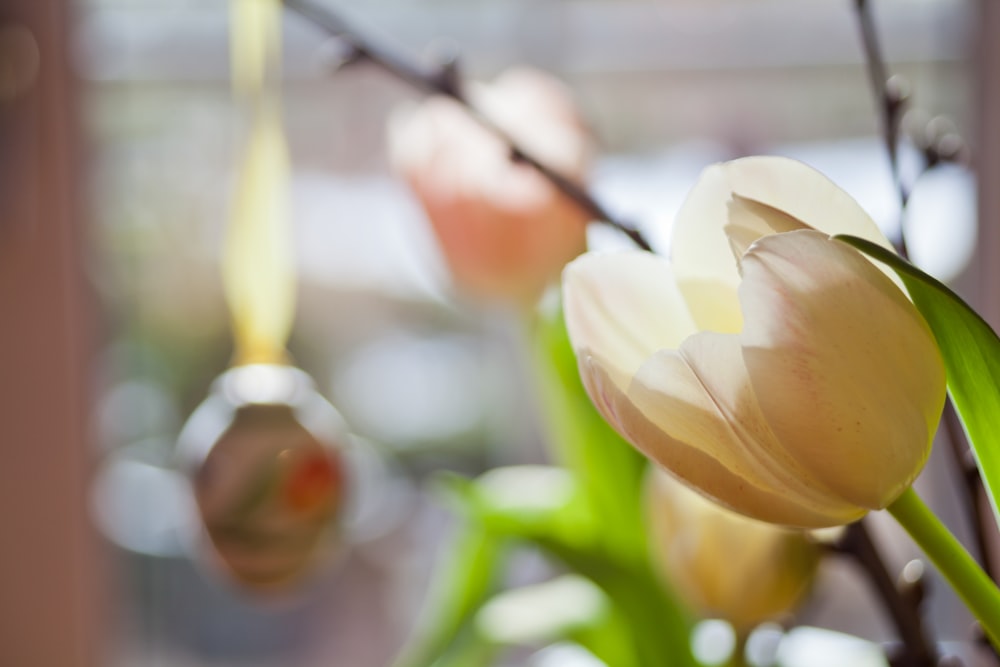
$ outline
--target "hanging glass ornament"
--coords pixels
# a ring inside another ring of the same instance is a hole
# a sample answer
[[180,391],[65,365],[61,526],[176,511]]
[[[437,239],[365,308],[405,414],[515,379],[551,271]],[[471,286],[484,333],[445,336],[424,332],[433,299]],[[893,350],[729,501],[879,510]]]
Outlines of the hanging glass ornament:
[[346,460],[347,431],[336,409],[318,394],[310,377],[291,365],[285,347],[294,320],[296,280],[291,240],[289,195],[290,161],[282,120],[279,89],[274,83],[280,72],[280,2],[276,0],[232,0],[233,85],[238,98],[251,113],[252,126],[238,174],[222,261],[222,278],[233,324],[234,366],[216,380],[208,398],[195,410],[179,437],[178,454],[189,479],[204,528],[204,550],[238,582],[256,590],[275,590],[289,585],[311,571],[336,544],[337,527],[343,517],[348,479]]
[[317,393],[311,379],[302,371],[287,365],[255,364],[232,368],[217,379],[208,398],[194,412],[179,437],[178,454],[189,479],[203,523],[211,560],[222,566],[237,582],[257,590],[283,588],[295,582],[327,559],[338,543],[338,529],[344,514],[348,480],[346,454],[348,433],[337,410]]

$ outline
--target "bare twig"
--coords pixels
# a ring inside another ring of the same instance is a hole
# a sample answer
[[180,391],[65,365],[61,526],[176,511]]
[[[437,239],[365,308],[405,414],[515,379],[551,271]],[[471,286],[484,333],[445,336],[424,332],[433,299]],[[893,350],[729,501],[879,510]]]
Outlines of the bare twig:
[[877,103],[884,143],[888,156],[894,182],[898,190],[901,208],[906,208],[910,193],[901,176],[898,155],[901,121],[908,97],[900,85],[894,85],[887,73],[881,51],[869,1],[865,0],[855,0],[856,13],[859,24],[869,78],[874,98]]
[[914,605],[901,595],[887,569],[862,519],[848,526],[842,538],[833,547],[837,552],[850,556],[865,573],[869,581],[877,592],[903,643],[902,651],[891,658],[894,667],[934,667],[938,657],[935,649],[926,636],[921,618],[919,605]]
[[[883,138],[903,212],[909,202],[910,188],[902,179],[899,166],[898,151],[900,136],[900,123],[907,99],[900,86],[893,86],[882,57],[871,11],[869,0],[855,0],[855,7],[865,53],[868,73],[876,102],[879,108]],[[992,579],[996,580],[990,547],[985,535],[985,526],[980,496],[982,489],[982,480],[975,462],[969,450],[950,394],[946,403],[943,421],[955,463],[960,471],[966,502],[973,520],[973,529],[981,563]],[[960,139],[952,150],[942,150],[939,136],[922,147],[925,161],[924,168],[929,169],[944,161],[960,161],[962,149]],[[897,249],[904,258],[908,255],[904,228],[901,224]],[[953,137],[949,137],[953,144],[957,140]]]
[[504,131],[474,106],[465,95],[455,67],[451,64],[430,68],[421,67],[400,53],[363,35],[332,9],[304,0],[285,0],[285,5],[345,45],[349,51],[345,57],[348,62],[369,62],[394,75],[408,84],[426,93],[444,95],[463,105],[473,117],[509,147],[511,159],[529,165],[549,181],[561,192],[595,220],[613,227],[626,235],[642,250],[652,251],[650,244],[635,227],[613,216],[583,188],[526,152]]

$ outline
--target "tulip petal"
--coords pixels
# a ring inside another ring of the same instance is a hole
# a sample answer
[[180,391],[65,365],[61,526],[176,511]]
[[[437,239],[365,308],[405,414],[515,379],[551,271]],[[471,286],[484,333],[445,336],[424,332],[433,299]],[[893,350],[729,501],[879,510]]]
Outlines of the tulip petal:
[[742,338],[744,361],[762,413],[785,450],[811,474],[851,503],[873,509],[883,508],[913,481],[927,459],[935,422],[944,402],[943,365],[929,328],[909,301],[883,273],[857,251],[816,231],[798,231],[761,238],[744,256],[740,296],[746,319]]
[[742,256],[753,242],[765,235],[807,229],[811,229],[808,225],[780,210],[734,193],[727,205],[729,221],[723,228],[739,264]]
[[891,249],[890,244],[871,218],[852,197],[820,172],[796,160],[775,156],[763,156],[738,159],[725,165],[733,194],[778,210],[795,219],[806,222],[816,230],[830,234],[844,233],[862,237]]
[[679,286],[690,305],[691,311],[700,329],[728,333],[740,332],[742,325],[738,296],[739,273],[724,230],[728,220],[727,202],[732,194],[723,164],[715,164],[706,168],[684,202],[674,222],[671,245],[671,259]]
[[676,286],[668,261],[649,253],[637,251],[605,254],[591,253],[574,260],[565,269],[563,279],[565,318],[571,342],[579,358],[592,357],[600,360],[617,386],[624,390],[632,376],[646,359],[659,349],[678,347],[685,338],[696,330],[683,298]]
[[736,511],[761,520],[784,525],[812,528],[824,527],[844,523],[828,516],[814,513],[787,502],[784,498],[769,491],[758,488],[737,476],[706,453],[679,440],[675,440],[654,423],[621,391],[610,381],[604,368],[598,366],[591,369],[598,382],[611,390],[605,395],[607,412],[601,411],[615,429],[647,456],[706,496]]
[[[585,250],[587,214],[529,166],[511,162],[508,148],[455,101],[438,95],[407,111],[399,109],[391,116],[387,133],[390,163],[405,177],[427,215],[456,286],[473,295],[530,306],[569,261]],[[568,178],[576,179],[586,166],[587,136],[580,125],[560,125],[558,109],[543,110],[545,99],[537,99],[544,77],[526,75],[514,78],[531,84],[504,86],[516,109],[507,104],[488,109],[496,122],[505,124],[512,133],[524,123],[524,108],[534,111],[537,122],[521,143],[534,145],[539,136],[554,136],[554,126],[561,126],[562,164],[577,158],[576,168],[565,171]],[[552,146],[546,153],[554,157]]]
[[794,220],[804,221],[811,227],[830,234],[843,233],[862,237],[887,247],[891,246],[868,215],[848,194],[819,172],[798,161],[776,156],[755,156],[707,167],[685,201],[675,220],[672,237],[671,256],[679,284],[690,302],[699,298],[705,282],[728,287],[712,291],[717,304],[710,310],[691,308],[701,329],[730,333],[739,332],[739,322],[726,326],[733,319],[720,318],[717,313],[740,312],[736,290],[739,280],[738,265],[731,252],[724,227],[732,223],[729,203],[734,195],[775,210]]
[[[687,339],[679,351],[661,350],[642,366],[626,394],[644,418],[636,428],[630,414],[616,407],[615,411],[627,436],[636,446],[684,479],[735,511],[768,521],[805,526],[828,525],[850,521],[860,515],[861,509],[839,499],[805,471],[782,450],[757,406],[742,360],[738,336],[702,333]],[[728,475],[706,466],[691,449],[716,462]],[[650,432],[647,422],[657,430]],[[736,481],[725,481],[731,475]]]
[[[792,503],[776,492],[760,488],[737,476],[708,454],[679,440],[673,440],[654,424],[630,401],[620,395],[613,397],[620,422],[627,424],[627,430],[619,427],[619,432],[654,461],[704,495],[730,509],[750,517],[775,524],[805,528],[820,528],[845,523],[844,519],[812,511]],[[859,518],[860,514],[846,520],[846,522]]]

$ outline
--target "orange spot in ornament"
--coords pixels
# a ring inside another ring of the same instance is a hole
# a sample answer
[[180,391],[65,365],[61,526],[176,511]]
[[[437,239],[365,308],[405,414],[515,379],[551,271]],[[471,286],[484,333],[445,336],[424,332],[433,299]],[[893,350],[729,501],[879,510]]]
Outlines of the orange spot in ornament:
[[341,476],[339,469],[329,457],[323,454],[311,456],[303,460],[289,473],[284,492],[284,499],[287,506],[294,511],[304,513],[332,507],[339,497]]

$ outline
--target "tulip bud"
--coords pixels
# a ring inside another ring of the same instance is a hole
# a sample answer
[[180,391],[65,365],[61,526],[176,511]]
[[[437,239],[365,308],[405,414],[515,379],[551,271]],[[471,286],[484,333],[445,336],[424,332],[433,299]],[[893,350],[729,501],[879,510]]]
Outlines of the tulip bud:
[[686,201],[675,222],[671,262],[648,253],[589,254],[571,263],[564,274],[565,316],[585,386],[602,415],[637,448],[695,488],[733,510],[768,522],[810,528],[850,523],[869,510],[886,508],[912,483],[926,461],[945,396],[944,368],[935,340],[925,321],[893,280],[859,252],[827,235],[844,232],[889,245],[872,221],[849,196],[811,168],[784,158],[749,158],[708,168]]
[[[406,179],[426,213],[457,287],[474,296],[532,305],[547,284],[557,278],[564,264],[585,250],[585,227],[590,217],[531,166],[512,159],[509,147],[451,98],[431,97],[416,107],[396,112],[390,120],[387,139],[391,165]],[[589,141],[587,131],[564,85],[544,74],[527,68],[506,71],[491,85],[471,86],[468,92],[472,105],[510,136],[524,150],[571,181],[582,182],[589,162]]]
[[653,469],[647,479],[645,499],[654,564],[676,592],[701,616],[726,619],[740,632],[746,632],[762,622],[774,619],[793,610],[808,591],[818,566],[821,551],[802,531],[786,529],[740,516],[690,490],[667,473]]

